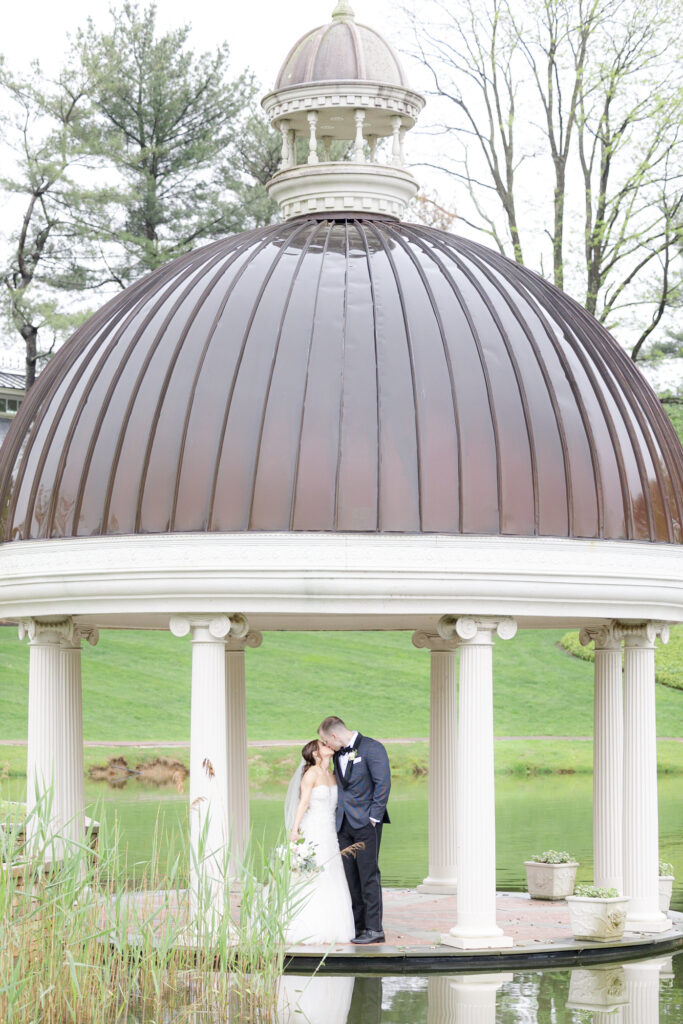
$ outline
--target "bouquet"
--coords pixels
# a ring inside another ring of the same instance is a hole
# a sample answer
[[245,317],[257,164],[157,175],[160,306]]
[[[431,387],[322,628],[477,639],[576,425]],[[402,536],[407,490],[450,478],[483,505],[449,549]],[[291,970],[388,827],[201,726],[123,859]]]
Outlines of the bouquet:
[[283,863],[288,859],[292,875],[298,878],[303,878],[313,875],[319,870],[316,857],[317,845],[302,837],[295,842],[290,842],[288,846],[281,846],[276,850],[276,854]]
[[290,863],[293,874],[299,876],[303,877],[311,875],[317,872],[318,868],[316,855],[317,845],[302,837],[295,842],[290,844]]

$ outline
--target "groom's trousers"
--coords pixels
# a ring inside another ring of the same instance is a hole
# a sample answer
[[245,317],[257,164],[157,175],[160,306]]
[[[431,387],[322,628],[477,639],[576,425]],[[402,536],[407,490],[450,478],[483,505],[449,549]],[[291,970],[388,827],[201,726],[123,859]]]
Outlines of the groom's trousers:
[[352,901],[356,935],[365,930],[382,932],[382,900],[381,879],[378,861],[382,830],[381,822],[374,826],[370,823],[358,828],[352,826],[344,815],[338,835],[340,851],[357,843],[364,843],[364,848],[342,858]]

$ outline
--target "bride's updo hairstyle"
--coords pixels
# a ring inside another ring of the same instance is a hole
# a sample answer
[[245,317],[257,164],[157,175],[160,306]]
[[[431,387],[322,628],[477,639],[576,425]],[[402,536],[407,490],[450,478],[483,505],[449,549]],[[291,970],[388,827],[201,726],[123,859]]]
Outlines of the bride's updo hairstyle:
[[315,755],[318,750],[318,745],[319,741],[316,739],[306,743],[302,749],[301,755],[305,763],[303,768],[302,777],[308,769],[316,765]]

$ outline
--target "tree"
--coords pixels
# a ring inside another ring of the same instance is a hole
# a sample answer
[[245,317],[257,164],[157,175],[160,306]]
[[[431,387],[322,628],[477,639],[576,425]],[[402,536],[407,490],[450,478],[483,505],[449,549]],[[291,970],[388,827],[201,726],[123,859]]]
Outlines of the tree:
[[671,0],[656,5],[648,0],[538,0],[523,7],[508,0],[465,0],[455,9],[444,0],[430,0],[431,19],[422,6],[419,25],[415,22],[416,55],[431,75],[441,117],[437,126],[456,155],[440,162],[445,172],[464,184],[470,207],[461,219],[489,236],[500,251],[545,271],[548,259],[553,283],[570,291],[609,328],[628,323],[635,332],[630,354],[635,360],[669,308],[680,241],[682,120],[683,106],[677,67],[681,52],[678,10]]
[[[92,270],[87,261],[87,225],[97,200],[97,194],[87,190],[77,178],[77,169],[88,162],[78,142],[79,126],[83,120],[88,91],[86,79],[66,68],[55,82],[44,78],[37,63],[24,79],[12,75],[4,65],[0,65],[0,89],[11,102],[11,111],[4,119],[4,140],[12,146],[16,158],[12,174],[0,178],[0,186],[8,195],[9,210],[17,210],[18,228],[9,234],[10,254],[1,273],[7,319],[24,341],[26,357],[26,388],[32,387],[38,362],[48,357],[58,341],[83,318],[84,313],[70,308],[66,293],[78,292],[91,282]],[[51,342],[39,350],[39,332],[48,334]]]
[[[84,128],[83,143],[116,171],[118,186],[109,203],[111,272],[122,287],[137,276],[192,248],[201,240],[260,223],[272,216],[259,181],[252,182],[238,158],[250,154],[250,132],[262,133],[251,104],[256,87],[249,73],[228,79],[228,46],[220,45],[213,54],[196,54],[188,47],[189,25],[161,35],[157,34],[155,5],[140,10],[137,4],[126,2],[120,10],[112,10],[112,29],[100,34],[91,21],[75,42],[75,53],[92,84],[90,119]],[[248,192],[253,183],[256,194]]]

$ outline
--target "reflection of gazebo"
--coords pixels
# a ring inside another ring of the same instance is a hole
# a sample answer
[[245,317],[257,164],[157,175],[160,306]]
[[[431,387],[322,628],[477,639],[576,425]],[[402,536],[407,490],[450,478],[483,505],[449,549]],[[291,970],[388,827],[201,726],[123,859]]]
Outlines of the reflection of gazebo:
[[[283,138],[283,166],[270,185],[286,216],[284,223],[231,237],[180,258],[131,286],[87,322],[53,359],[16,416],[0,457],[3,544],[0,548],[0,616],[20,621],[30,640],[28,798],[53,781],[53,828],[79,828],[83,815],[80,644],[104,628],[168,628],[192,642],[191,767],[192,843],[208,819],[208,848],[220,848],[231,831],[233,868],[248,834],[244,652],[271,629],[414,630],[413,643],[431,651],[430,891],[449,892],[458,887],[457,916],[448,942],[467,948],[505,946],[507,939],[496,925],[492,685],[492,638],[512,639],[518,627],[582,627],[584,642],[595,641],[595,880],[632,896],[630,926],[655,933],[669,927],[658,907],[658,862],[654,642],[666,622],[683,620],[683,450],[649,386],[605,330],[573,301],[530,271],[469,240],[398,220],[417,186],[404,165],[403,139],[424,102],[407,87],[399,62],[382,38],[358,25],[342,0],[330,23],[296,45],[264,105]],[[330,161],[331,143],[351,139],[352,160]]]

